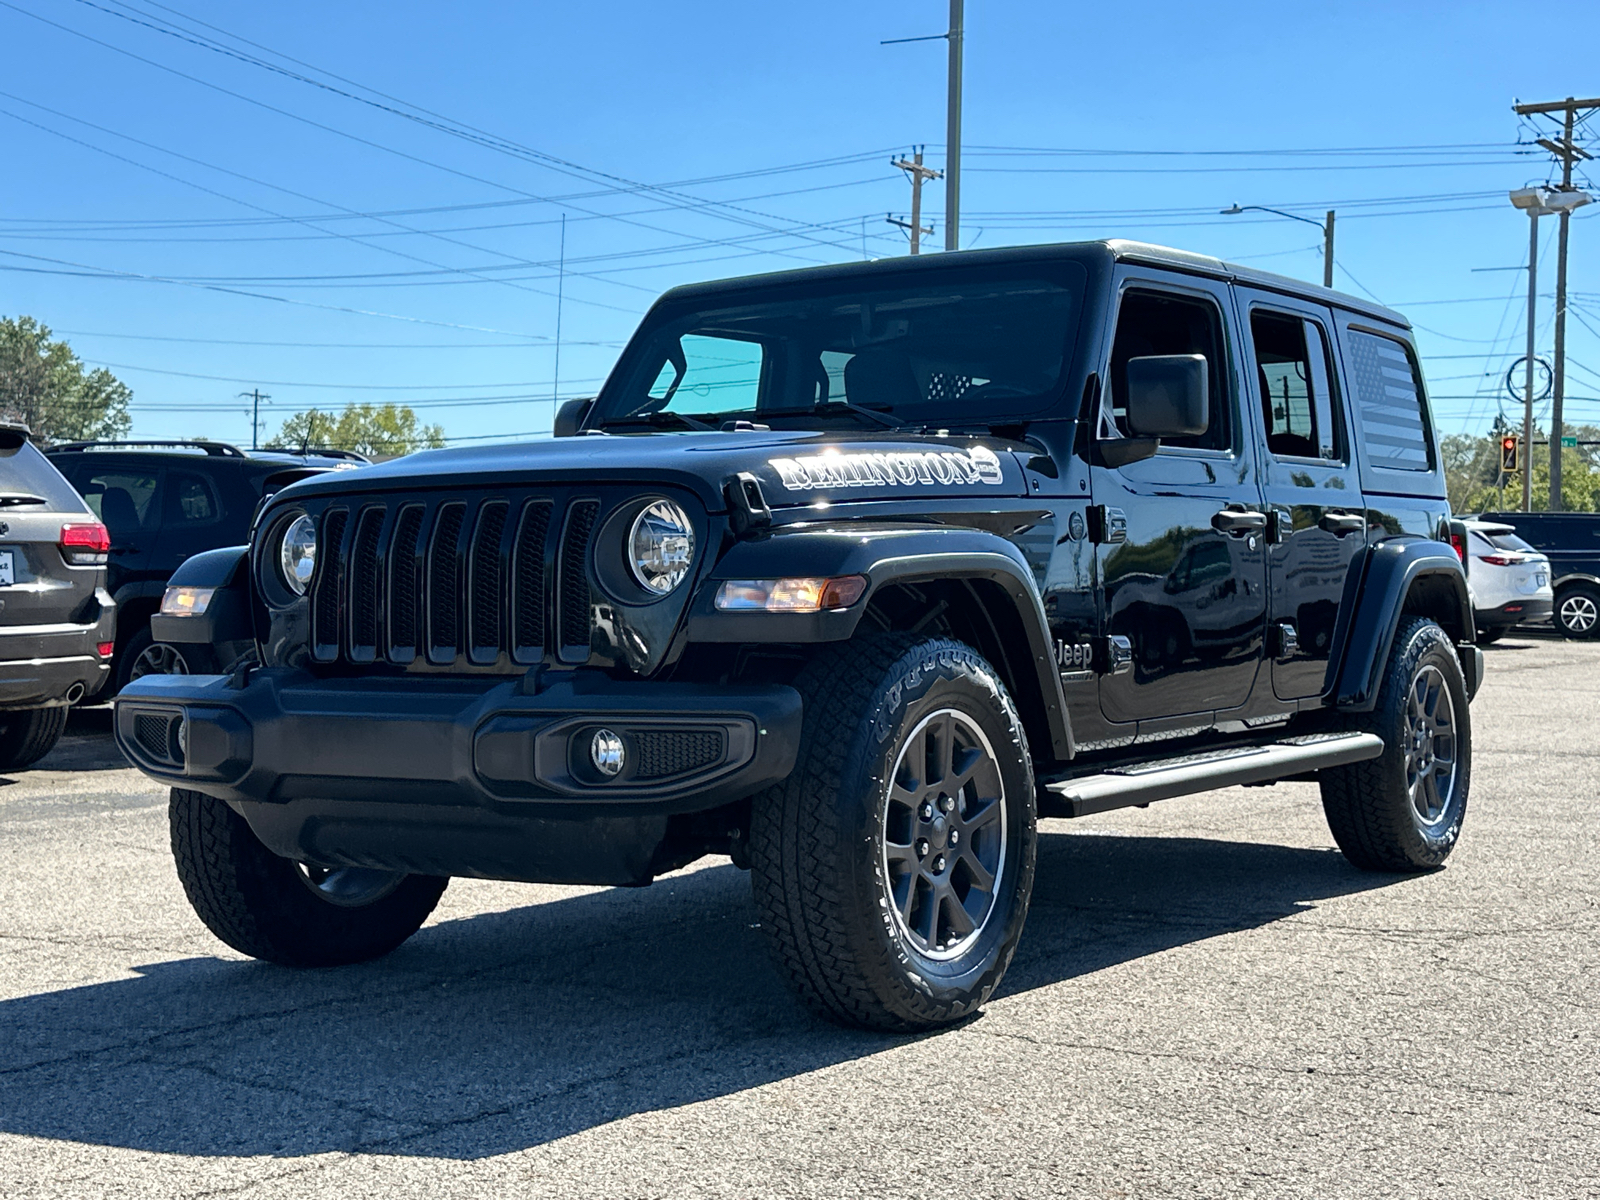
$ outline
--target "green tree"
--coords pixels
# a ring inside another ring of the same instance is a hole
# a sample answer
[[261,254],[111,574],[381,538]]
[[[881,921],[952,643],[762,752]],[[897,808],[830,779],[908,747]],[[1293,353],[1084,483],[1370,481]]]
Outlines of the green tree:
[[53,340],[50,328],[29,316],[14,318],[0,317],[0,419],[25,423],[39,440],[47,442],[116,438],[126,435],[132,426],[128,406],[133,392],[107,369],[87,369],[65,342]]
[[391,403],[380,405],[350,403],[338,415],[314,409],[298,414],[285,421],[274,442],[276,447],[293,450],[323,448],[353,450],[369,456],[397,456],[428,448],[442,448],[445,444],[442,426],[421,424],[411,407]]

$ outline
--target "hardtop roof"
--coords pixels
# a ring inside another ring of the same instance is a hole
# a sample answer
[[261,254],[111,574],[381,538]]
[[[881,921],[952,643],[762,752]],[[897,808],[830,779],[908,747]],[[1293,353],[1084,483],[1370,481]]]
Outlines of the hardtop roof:
[[1100,258],[1109,262],[1128,261],[1231,281],[1341,307],[1409,330],[1411,324],[1402,314],[1375,302],[1270,272],[1234,264],[1215,257],[1147,243],[1121,239],[1096,240],[959,251],[914,257],[908,256],[828,265],[680,285],[663,294],[660,303],[700,300],[761,286],[784,286],[858,279],[928,270],[954,265],[1025,263],[1071,259]]

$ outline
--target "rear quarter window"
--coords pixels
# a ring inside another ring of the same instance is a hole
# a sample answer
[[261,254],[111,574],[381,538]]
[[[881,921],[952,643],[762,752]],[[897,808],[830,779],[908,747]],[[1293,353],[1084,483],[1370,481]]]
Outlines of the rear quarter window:
[[1420,373],[1409,347],[1400,340],[1351,328],[1346,334],[1350,355],[1349,372],[1361,426],[1361,437],[1369,463],[1376,468],[1417,472],[1433,471],[1435,462],[1432,437],[1426,414]]
[[[15,495],[33,495],[43,498],[50,510],[80,514],[87,511],[82,499],[56,467],[30,441],[15,439],[0,439],[0,492]],[[9,441],[18,441],[16,445],[5,445]]]

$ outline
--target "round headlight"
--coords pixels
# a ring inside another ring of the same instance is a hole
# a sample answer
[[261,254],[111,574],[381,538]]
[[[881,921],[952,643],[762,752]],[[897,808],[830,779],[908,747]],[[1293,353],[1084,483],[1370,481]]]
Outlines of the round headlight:
[[628,539],[628,559],[634,577],[647,591],[663,596],[673,591],[688,575],[694,551],[694,535],[688,517],[678,505],[664,500],[650,504],[634,520]]
[[288,526],[283,535],[280,547],[279,559],[282,577],[287,586],[297,594],[303,595],[306,591],[314,571],[317,547],[315,523],[310,516],[301,515]]

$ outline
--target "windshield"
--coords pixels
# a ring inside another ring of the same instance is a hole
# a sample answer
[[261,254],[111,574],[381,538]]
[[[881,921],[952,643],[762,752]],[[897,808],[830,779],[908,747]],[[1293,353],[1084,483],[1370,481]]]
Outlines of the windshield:
[[732,420],[801,418],[814,425],[816,412],[866,425],[998,424],[1038,414],[1054,402],[1070,357],[1078,320],[1085,271],[1074,262],[918,272],[914,285],[901,276],[808,286],[770,287],[709,299],[703,309],[667,308],[643,326],[596,406],[599,425],[656,424],[666,427],[716,426]]

